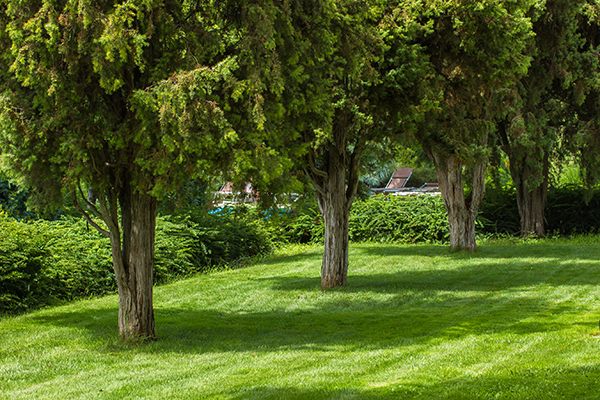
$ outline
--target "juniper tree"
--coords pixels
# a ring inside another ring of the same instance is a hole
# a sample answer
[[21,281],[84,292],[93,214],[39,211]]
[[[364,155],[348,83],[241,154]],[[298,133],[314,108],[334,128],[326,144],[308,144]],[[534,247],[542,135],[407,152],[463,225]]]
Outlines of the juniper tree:
[[586,1],[549,0],[531,9],[529,15],[533,22],[534,41],[528,51],[533,60],[527,74],[516,83],[514,91],[517,101],[513,102],[513,107],[498,123],[498,137],[502,150],[506,153],[513,182],[516,188],[518,208],[521,220],[521,235],[535,234],[541,236],[545,235],[544,212],[549,181],[550,157],[560,155],[560,136],[570,136],[579,129],[573,119],[578,119],[576,111],[585,99],[588,85],[584,82],[591,72],[586,70],[586,39],[581,33],[583,13]]
[[[157,0],[90,1],[86,0],[2,0],[2,17],[4,28],[2,44],[3,60],[10,69],[3,71],[0,119],[5,157],[12,169],[19,172],[33,189],[32,196],[45,202],[60,197],[62,190],[70,190],[74,204],[94,227],[110,238],[114,268],[119,294],[119,332],[123,338],[155,338],[155,327],[152,302],[154,239],[157,199],[194,176],[209,176],[225,169],[232,158],[246,159],[260,148],[260,129],[252,129],[260,119],[255,95],[247,103],[241,98],[254,90],[250,79],[236,79],[235,74],[241,72],[242,2]],[[252,132],[243,142],[253,145],[252,151],[234,150],[234,144],[239,145],[241,132]],[[98,202],[87,201],[86,188],[94,188]],[[249,115],[256,107],[254,119]]]
[[[409,46],[413,49],[411,59],[418,61],[415,67],[412,92],[413,113],[400,115],[398,119],[402,128],[418,141],[436,167],[438,180],[448,215],[451,248],[475,250],[475,219],[485,192],[485,175],[489,150],[489,136],[495,130],[494,121],[497,116],[506,113],[501,94],[526,72],[530,57],[525,53],[531,37],[531,26],[526,14],[531,2],[525,1],[509,2],[505,1],[477,2],[456,0],[452,1],[401,1],[393,3],[395,8],[388,29],[395,34],[389,36],[390,52]],[[406,70],[406,64],[401,62],[388,67],[392,72]]]
[[374,1],[334,1],[313,0],[309,1],[282,1],[265,3],[261,9],[262,23],[272,34],[273,40],[264,44],[261,50],[268,66],[274,66],[267,81],[273,81],[273,75],[277,76],[279,85],[271,87],[265,101],[266,130],[277,132],[279,138],[277,147],[295,162],[295,167],[307,177],[315,190],[320,210],[324,220],[324,251],[321,272],[321,287],[333,287],[346,284],[348,267],[348,234],[349,212],[357,192],[362,154],[371,142],[381,138],[381,132],[376,128],[381,100],[374,89],[379,79],[379,74],[374,65],[382,55],[383,45],[376,29],[382,10]]

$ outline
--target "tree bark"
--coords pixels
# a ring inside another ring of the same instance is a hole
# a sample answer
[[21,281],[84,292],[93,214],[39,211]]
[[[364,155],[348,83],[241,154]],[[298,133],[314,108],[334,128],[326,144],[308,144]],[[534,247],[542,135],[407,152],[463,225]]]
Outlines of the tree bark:
[[324,251],[321,272],[321,288],[329,288],[346,285],[347,281],[347,275],[349,263],[348,255],[349,239],[349,213],[358,188],[360,160],[366,143],[364,137],[358,134],[358,139],[353,142],[352,151],[349,150],[348,136],[349,122],[347,113],[339,110],[335,115],[331,142],[326,145],[319,158],[320,163],[318,168],[313,154],[309,152],[305,169],[306,174],[316,188],[319,207],[324,221]]
[[[111,239],[112,256],[119,296],[119,312],[118,321],[119,333],[122,338],[128,340],[154,340],[156,336],[153,308],[153,284],[154,250],[157,199],[151,195],[135,192],[130,185],[128,174],[126,172],[113,182],[120,182],[119,191],[114,190],[115,185],[105,190],[99,201],[100,205],[100,214],[109,229],[103,232]],[[118,211],[119,207],[121,212],[120,223]]]
[[123,251],[122,256],[124,269],[121,275],[124,279],[118,284],[119,298],[119,330],[121,337],[128,338],[155,339],[155,323],[153,309],[153,283],[154,251],[157,199],[147,194],[132,193],[128,212],[123,211],[125,204],[121,203],[123,218]]
[[[507,130],[507,122],[499,124],[499,132],[503,150],[508,155],[510,172],[517,194],[517,200],[518,210],[521,222],[521,236],[525,237],[534,234],[541,237],[545,235],[545,209],[549,180],[549,152],[543,149],[528,149],[511,142]],[[531,165],[539,167],[534,169]]]
[[527,178],[533,175],[525,161],[519,163],[514,160],[510,161],[510,170],[517,193],[517,202],[521,223],[521,236],[525,237],[534,234],[541,237],[545,235],[545,209],[548,187],[549,162],[547,152],[542,161],[542,182],[538,185],[532,188],[527,184]]
[[326,288],[341,286],[347,284],[348,260],[349,230],[349,209],[346,199],[346,177],[344,165],[338,165],[328,174],[328,178],[323,185],[324,193],[318,193],[317,196],[319,206],[324,222],[324,251],[321,272],[321,287]]
[[452,251],[468,250],[476,252],[475,225],[477,214],[485,193],[485,173],[487,162],[483,161],[475,165],[472,169],[472,176],[473,180],[471,193],[465,198],[463,176],[463,165],[453,156],[445,157],[438,153],[430,152],[436,166],[438,181],[448,216],[450,240],[450,247]]

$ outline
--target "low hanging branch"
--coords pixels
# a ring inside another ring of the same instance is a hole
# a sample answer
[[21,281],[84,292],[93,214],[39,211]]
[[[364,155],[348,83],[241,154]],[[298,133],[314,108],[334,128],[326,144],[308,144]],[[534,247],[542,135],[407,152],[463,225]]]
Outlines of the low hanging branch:
[[[81,206],[77,198],[77,194],[76,190],[72,190],[72,195],[73,203],[77,210],[83,215],[87,222],[91,225],[103,235],[110,238],[110,232],[104,229],[93,220],[87,211],[84,210]],[[83,196],[81,187],[78,185],[79,190],[82,195],[82,197],[87,204],[91,208],[89,208],[96,217],[102,219],[100,212],[96,209],[95,205],[92,204]]]

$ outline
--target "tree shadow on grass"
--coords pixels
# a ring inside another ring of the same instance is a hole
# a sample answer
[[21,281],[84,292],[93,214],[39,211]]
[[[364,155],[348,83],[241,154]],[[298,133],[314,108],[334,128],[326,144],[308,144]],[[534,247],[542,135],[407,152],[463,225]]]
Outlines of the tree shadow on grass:
[[224,393],[226,398],[243,400],[274,400],[278,399],[295,400],[307,400],[355,399],[368,400],[399,399],[445,399],[449,400],[498,399],[508,400],[521,399],[597,399],[600,391],[600,364],[577,368],[561,368],[551,369],[545,368],[509,371],[499,371],[445,380],[441,377],[432,376],[428,383],[420,385],[408,380],[396,379],[385,382],[372,382],[362,383],[367,387],[332,389],[303,389],[300,384],[295,387],[275,387],[267,384],[249,388],[244,388]]
[[[411,345],[425,345],[431,341],[456,340],[472,335],[492,335],[498,333],[529,334],[569,329],[578,324],[587,325],[586,321],[572,320],[568,323],[555,321],[558,315],[572,313],[571,308],[547,303],[537,298],[523,296],[513,302],[491,297],[481,299],[441,299],[437,297],[414,294],[409,296],[398,295],[384,301],[370,299],[346,300],[337,296],[323,299],[311,306],[296,309],[246,310],[225,312],[218,307],[203,310],[157,307],[155,311],[158,341],[140,348],[140,351],[155,352],[194,353],[242,351],[265,352],[288,350],[328,351],[332,348],[365,349],[400,348]],[[117,307],[106,309],[80,310],[42,315],[34,318],[38,324],[65,326],[86,330],[93,335],[105,337],[109,343],[116,333]],[[120,345],[114,342],[110,351],[119,351]]]
[[285,254],[279,254],[273,255],[268,258],[260,263],[262,265],[274,265],[284,263],[288,264],[295,263],[303,263],[309,260],[315,259],[321,260],[323,252],[322,248],[316,247],[310,247],[305,250],[301,253],[289,255]]
[[[227,351],[273,351],[283,349],[314,349],[325,352],[332,346],[343,346],[347,348],[385,348],[427,343],[431,341],[460,339],[470,335],[491,335],[496,333],[529,334],[569,329],[576,325],[594,328],[597,321],[570,320],[557,317],[581,312],[573,305],[556,302],[528,289],[542,284],[547,286],[576,285],[589,285],[595,263],[579,263],[573,272],[551,260],[532,265],[515,260],[508,260],[502,263],[470,263],[450,269],[414,267],[388,273],[378,272],[362,275],[350,275],[348,287],[321,292],[319,276],[309,277],[284,275],[255,279],[267,284],[273,297],[279,291],[298,292],[297,303],[278,308],[268,303],[270,297],[265,297],[265,304],[256,304],[237,310],[218,302],[212,303],[210,308],[196,309],[189,306],[157,306],[155,311],[158,341],[145,347],[140,351],[160,351],[182,353],[195,353]],[[46,313],[32,317],[37,323],[78,328],[102,337],[117,333],[117,302],[113,307]],[[298,255],[288,258],[293,262],[305,263],[316,255]],[[284,256],[277,263],[287,262]],[[239,297],[243,304],[243,292]]]
[[[448,269],[443,265],[426,266],[418,265],[414,267],[396,266],[389,267],[390,261],[386,261],[388,266],[375,266],[369,274],[353,273],[351,258],[347,286],[329,290],[352,292],[385,292],[389,293],[409,291],[448,292],[479,291],[490,292],[513,289],[527,290],[538,285],[545,285],[554,287],[567,286],[597,286],[600,282],[596,270],[599,266],[597,262],[564,263],[559,258],[533,262],[522,262],[507,260],[501,263],[487,262],[468,263],[469,259],[461,266]],[[320,289],[320,276],[309,277],[303,276],[275,276],[266,278],[257,278],[257,280],[271,282],[272,289],[287,291],[312,291]]]
[[460,259],[499,258],[504,259],[530,257],[554,257],[562,259],[567,258],[581,260],[600,261],[600,248],[593,244],[586,245],[574,244],[576,245],[546,243],[518,244],[483,244],[478,246],[478,250],[474,253],[470,252],[451,252],[448,245],[433,245],[427,244],[405,245],[364,244],[350,244],[350,250],[358,253],[381,257],[392,256],[411,256],[434,257],[447,256],[451,259]]

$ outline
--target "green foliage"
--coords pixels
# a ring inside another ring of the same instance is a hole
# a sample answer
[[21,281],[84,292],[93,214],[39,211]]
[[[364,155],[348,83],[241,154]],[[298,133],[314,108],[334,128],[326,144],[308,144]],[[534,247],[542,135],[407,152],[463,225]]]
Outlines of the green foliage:
[[[580,186],[568,185],[560,187],[551,187],[548,192],[545,213],[546,230],[553,234],[568,235],[600,232],[600,189],[596,188],[591,191]],[[486,196],[481,207],[479,217],[480,224],[478,228],[480,232],[485,233],[517,235],[520,233],[520,222],[516,199],[516,192],[514,188],[501,190],[491,189],[487,191]]]
[[207,205],[213,195],[211,190],[212,188],[210,183],[201,179],[191,179],[184,184],[176,191],[163,195],[157,206],[158,214],[165,215],[180,213],[189,210],[193,210],[201,208]]
[[391,196],[387,197],[381,196],[373,196],[363,202],[356,203],[351,211],[350,220],[350,240],[355,241],[389,242],[400,243],[446,243],[449,237],[447,215],[440,196],[423,195],[411,197]]
[[580,186],[566,186],[550,189],[548,195],[546,211],[547,229],[550,232],[554,232],[566,235],[585,233],[595,233],[600,232],[600,188],[586,189]]
[[[447,215],[442,201],[439,196],[424,195],[407,197],[393,196],[372,196],[364,200],[356,200],[350,212],[349,223],[349,236],[351,241],[358,242],[411,243],[445,243],[448,239],[448,226]],[[323,223],[316,207],[307,207],[302,210],[296,210],[283,221],[278,231],[279,235],[286,238],[290,243],[320,243],[323,239]]]
[[0,173],[0,209],[5,211],[9,215],[16,219],[33,218],[34,214],[27,210],[27,191],[21,189],[16,185],[5,179]]
[[17,221],[4,215],[0,215],[0,279],[3,295],[0,299],[0,312],[19,312],[53,303],[60,300],[67,300],[112,292],[116,289],[108,240],[93,230],[89,230],[83,220],[65,219],[51,222],[40,220],[26,223]]
[[420,187],[426,183],[434,183],[438,181],[437,174],[435,168],[427,167],[415,167],[409,179],[406,184],[407,187]]
[[4,213],[0,213],[0,312],[7,311],[20,311],[43,304],[47,301],[49,294],[45,291],[49,278],[42,273],[48,265],[49,252],[46,245],[48,240],[48,233],[43,224],[39,223],[24,224],[7,217]]
[[385,62],[388,73],[384,83],[398,95],[398,102],[406,102],[406,98],[412,96],[410,103],[414,104],[412,112],[400,122],[422,146],[427,153],[442,153],[443,157],[456,156],[464,166],[486,159],[488,153],[487,136],[493,129],[493,120],[502,110],[494,105],[494,99],[498,91],[511,84],[527,71],[531,58],[526,52],[532,38],[530,21],[525,14],[531,5],[529,1],[497,2],[477,2],[458,0],[419,2],[402,1],[392,2],[396,8],[383,26],[386,30],[385,42],[389,44]]
[[192,244],[192,256],[196,270],[206,269],[207,267],[227,265],[237,265],[253,257],[267,254],[271,252],[272,248],[271,240],[262,220],[258,218],[256,213],[243,206],[224,208],[215,213],[197,212],[188,214],[184,217],[170,217],[182,224],[181,232],[187,232]]
[[[44,221],[20,222],[0,213],[0,313],[16,313],[53,303],[116,292],[116,287],[109,240],[92,228],[82,219],[66,218],[56,221]],[[266,230],[257,222],[252,222],[234,212],[224,212],[217,214],[199,213],[193,216],[177,217],[158,217],[155,244],[155,282],[159,284],[216,267],[245,265],[255,257],[270,253],[272,246]]]
[[521,224],[518,211],[516,197],[516,190],[513,188],[504,189],[500,188],[490,188],[487,190],[480,209],[478,219],[479,223],[478,230],[483,233],[500,234],[519,235],[521,228]]
[[316,204],[313,204],[292,210],[289,215],[283,217],[281,223],[276,229],[276,236],[284,239],[285,242],[292,243],[317,243],[322,242],[324,233],[324,228],[322,216]]

